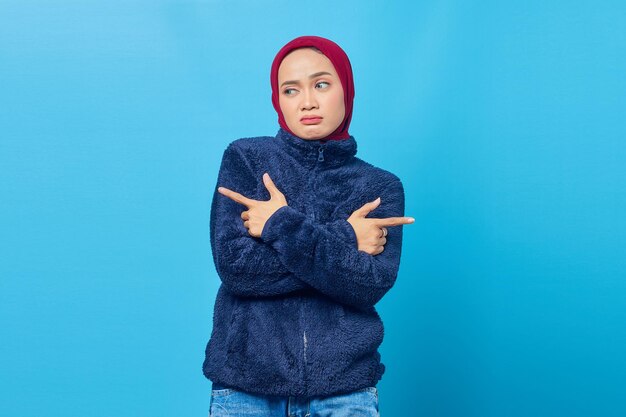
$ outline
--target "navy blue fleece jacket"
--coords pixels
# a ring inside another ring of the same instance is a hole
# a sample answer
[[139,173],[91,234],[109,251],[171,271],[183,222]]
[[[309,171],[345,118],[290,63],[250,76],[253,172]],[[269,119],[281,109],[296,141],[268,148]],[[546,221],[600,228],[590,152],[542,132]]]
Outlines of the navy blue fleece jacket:
[[[368,214],[369,219],[404,216],[404,190],[399,178],[356,157],[357,146],[354,137],[342,140],[304,140],[280,128],[277,135],[238,139],[230,143],[224,153],[213,197],[210,220],[210,236],[213,258],[221,283],[215,303],[212,333],[206,347],[203,374],[213,382],[254,393],[288,396],[311,396],[334,395],[376,385],[385,370],[378,349],[383,339],[383,324],[374,306],[394,284],[399,270],[402,241],[402,226],[389,227],[384,251],[376,256],[358,250],[356,235],[347,218],[357,209],[381,196],[380,205]],[[288,205],[277,210],[266,222],[260,238],[252,237],[244,226],[240,216],[246,207],[217,192],[217,186],[223,186],[256,200],[268,200],[270,196],[262,180],[263,172],[268,172],[277,187],[286,197]]]

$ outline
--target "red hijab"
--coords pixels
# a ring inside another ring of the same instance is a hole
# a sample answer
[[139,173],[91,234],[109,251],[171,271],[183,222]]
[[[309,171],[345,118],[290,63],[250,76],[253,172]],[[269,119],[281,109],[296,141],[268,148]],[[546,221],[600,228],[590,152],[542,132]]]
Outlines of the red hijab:
[[293,135],[297,136],[288,128],[281,110],[279,102],[278,73],[279,66],[286,55],[296,49],[304,47],[315,47],[321,51],[332,63],[338,75],[343,88],[344,95],[345,113],[344,119],[335,131],[323,139],[327,140],[331,139],[336,140],[349,138],[348,128],[350,124],[352,113],[354,93],[354,85],[351,65],[347,55],[337,44],[328,39],[316,36],[302,36],[292,40],[282,47],[275,57],[272,64],[270,77],[272,92],[272,102],[275,109],[278,114],[279,125],[284,129]]

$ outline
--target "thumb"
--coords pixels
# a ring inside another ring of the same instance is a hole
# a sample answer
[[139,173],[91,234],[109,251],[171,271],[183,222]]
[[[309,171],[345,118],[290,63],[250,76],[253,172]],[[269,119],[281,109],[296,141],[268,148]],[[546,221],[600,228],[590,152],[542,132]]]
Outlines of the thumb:
[[264,184],[269,192],[271,197],[282,196],[282,194],[278,189],[271,178],[270,177],[268,173],[263,173],[263,178]]
[[377,207],[378,207],[381,201],[380,197],[377,198],[377,199],[371,202],[369,202],[365,204],[354,212],[355,213],[359,216],[364,217],[372,211]]

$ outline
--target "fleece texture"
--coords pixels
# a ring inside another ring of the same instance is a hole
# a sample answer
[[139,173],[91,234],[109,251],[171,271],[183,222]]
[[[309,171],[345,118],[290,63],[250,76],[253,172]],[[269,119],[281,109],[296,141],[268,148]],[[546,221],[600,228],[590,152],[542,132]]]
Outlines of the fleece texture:
[[[224,152],[211,206],[210,237],[213,259],[221,282],[215,303],[211,336],[206,347],[202,373],[214,383],[257,394],[306,397],[342,394],[377,384],[386,369],[377,350],[383,339],[383,324],[374,306],[395,283],[400,264],[403,226],[388,227],[387,241],[381,254],[372,255],[359,251],[355,231],[347,220],[354,210],[380,196],[381,202],[366,218],[404,217],[404,187],[397,176],[356,157],[357,145],[353,136],[343,140],[304,140],[280,128],[275,137],[267,136],[237,139],[230,143]],[[219,193],[216,187],[223,186],[256,200],[270,200],[270,195],[262,180],[263,172],[268,173],[279,190],[285,195],[288,205],[280,208],[267,220],[260,237],[252,237],[244,226],[240,213],[248,208]]]

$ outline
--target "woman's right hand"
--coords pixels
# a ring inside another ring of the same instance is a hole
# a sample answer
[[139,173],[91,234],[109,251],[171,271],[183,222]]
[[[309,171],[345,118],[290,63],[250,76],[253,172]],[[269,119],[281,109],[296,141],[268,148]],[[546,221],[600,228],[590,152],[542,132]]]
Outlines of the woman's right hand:
[[383,252],[387,234],[386,226],[396,226],[414,223],[415,219],[411,217],[368,218],[364,217],[380,205],[380,197],[373,201],[365,204],[360,208],[354,211],[347,220],[354,229],[358,243],[358,249],[371,255],[377,255]]

